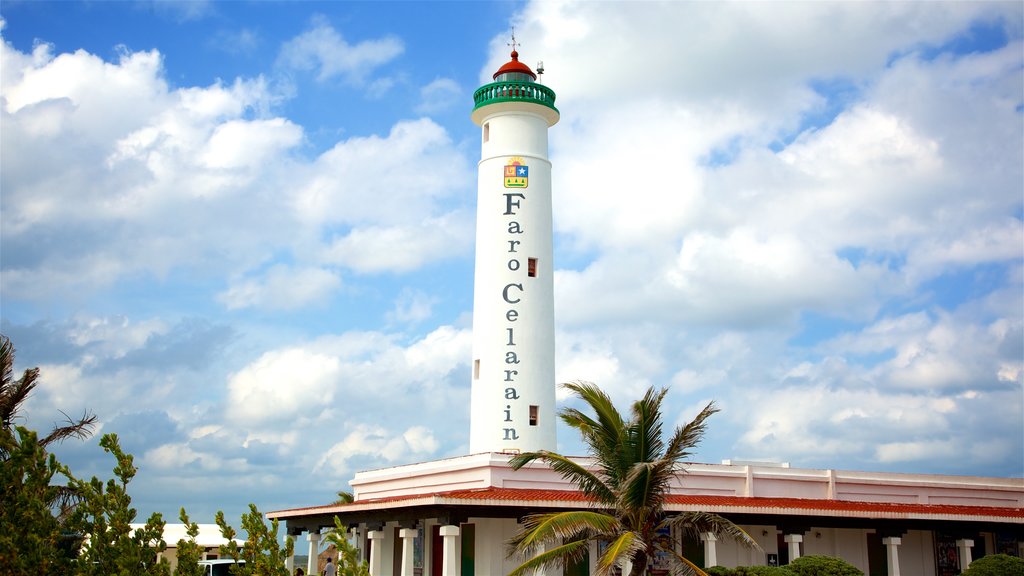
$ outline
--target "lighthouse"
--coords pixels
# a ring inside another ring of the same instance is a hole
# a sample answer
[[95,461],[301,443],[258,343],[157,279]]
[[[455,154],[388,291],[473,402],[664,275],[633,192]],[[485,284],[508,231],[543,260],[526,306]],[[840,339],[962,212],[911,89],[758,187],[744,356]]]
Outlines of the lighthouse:
[[475,90],[472,121],[481,128],[481,157],[478,167],[478,186],[474,288],[470,452],[515,452],[556,449],[551,164],[548,158],[548,129],[560,120],[553,90],[537,82],[537,74],[519,60],[513,35],[511,60],[496,70],[492,82]]

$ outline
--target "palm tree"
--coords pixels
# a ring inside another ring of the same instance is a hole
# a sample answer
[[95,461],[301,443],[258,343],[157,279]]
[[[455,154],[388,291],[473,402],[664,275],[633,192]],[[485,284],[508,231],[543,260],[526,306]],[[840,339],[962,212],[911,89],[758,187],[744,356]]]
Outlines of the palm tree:
[[662,440],[661,403],[668,390],[649,388],[643,398],[633,404],[630,419],[625,420],[605,393],[592,383],[576,382],[562,385],[584,401],[596,413],[594,418],[574,408],[563,409],[559,415],[565,423],[579,431],[594,461],[592,469],[555,452],[539,451],[519,454],[509,460],[515,471],[537,460],[547,464],[576,486],[595,503],[592,509],[527,515],[522,530],[508,542],[509,555],[522,554],[530,557],[508,576],[521,576],[542,568],[581,562],[585,557],[591,540],[607,543],[607,549],[597,562],[597,576],[607,575],[616,566],[628,562],[633,566],[629,576],[641,576],[646,573],[649,561],[661,552],[668,557],[674,573],[705,574],[702,570],[679,554],[662,535],[666,529],[694,538],[705,533],[731,538],[755,548],[757,543],[738,526],[718,515],[700,512],[669,515],[663,510],[671,482],[682,470],[682,465],[705,434],[705,421],[718,410],[712,401],[689,423],[676,429],[667,444]]

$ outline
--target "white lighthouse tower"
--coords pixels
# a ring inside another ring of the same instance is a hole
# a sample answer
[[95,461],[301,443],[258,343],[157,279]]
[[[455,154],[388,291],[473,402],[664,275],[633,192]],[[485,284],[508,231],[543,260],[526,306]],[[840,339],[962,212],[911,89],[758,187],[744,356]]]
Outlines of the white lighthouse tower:
[[537,75],[519,60],[513,35],[511,59],[493,75],[494,82],[476,89],[472,119],[482,130],[482,153],[478,168],[478,192],[474,291],[470,453],[547,450],[556,450],[555,423],[554,329],[551,164],[548,158],[548,128],[559,120],[554,91],[537,82]]

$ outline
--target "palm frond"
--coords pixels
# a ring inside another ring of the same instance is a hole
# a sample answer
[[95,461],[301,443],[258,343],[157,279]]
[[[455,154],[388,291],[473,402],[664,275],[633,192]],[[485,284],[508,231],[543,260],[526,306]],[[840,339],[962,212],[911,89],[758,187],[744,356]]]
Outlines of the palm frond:
[[658,545],[659,550],[663,551],[668,553],[674,561],[674,566],[671,572],[673,576],[709,576],[703,569],[677,552],[671,547],[662,546]]
[[622,526],[615,517],[605,513],[592,511],[568,511],[525,516],[520,532],[507,542],[508,555],[535,553],[541,546],[561,542],[566,539],[614,534]]
[[720,411],[713,400],[707,404],[696,417],[686,424],[676,429],[665,451],[665,458],[670,458],[678,463],[688,458],[693,454],[689,451],[700,443],[706,431],[706,420],[712,415]]
[[667,518],[662,522],[662,526],[671,526],[685,536],[682,537],[697,540],[702,534],[711,533],[720,539],[730,539],[738,542],[750,548],[757,550],[761,549],[755,539],[733,522],[717,514],[702,512],[685,512]]
[[635,553],[645,548],[645,543],[635,532],[627,531],[622,533],[610,543],[604,554],[598,559],[597,566],[597,576],[606,575],[613,568],[626,560],[631,560]]
[[633,461],[650,461],[660,457],[663,446],[661,403],[668,390],[649,387],[643,398],[632,405],[632,418],[628,426],[629,432],[630,447]]
[[540,553],[525,562],[510,572],[508,576],[523,576],[534,573],[549,567],[560,567],[582,561],[586,556],[589,546],[588,540],[574,540]]
[[55,442],[61,442],[69,438],[86,439],[91,436],[97,419],[96,415],[85,412],[79,420],[73,420],[67,414],[62,411],[64,417],[67,424],[60,426],[55,426],[53,430],[44,438],[40,442],[41,446],[46,447]]
[[649,509],[660,513],[669,490],[669,485],[674,476],[675,464],[670,460],[664,458],[651,462],[638,462],[634,464],[629,473],[619,487],[617,506],[621,509]]
[[15,360],[15,352],[12,342],[6,336],[0,335],[0,423],[5,428],[10,429],[23,404],[37,384],[39,373],[39,368],[26,369],[21,378],[15,381],[13,377],[13,368]]
[[565,409],[560,412],[561,419],[568,425],[579,430],[590,453],[597,461],[609,484],[613,485],[628,472],[629,460],[620,448],[627,443],[626,423],[608,395],[593,383],[580,381],[561,384],[562,387],[571,390],[579,398],[585,402],[596,415],[596,420],[575,409]]
[[597,476],[576,462],[567,457],[554,452],[540,451],[523,453],[512,456],[508,461],[513,470],[517,470],[534,461],[539,460],[545,463],[567,480],[577,485],[584,494],[610,506],[615,503],[615,496],[611,489]]

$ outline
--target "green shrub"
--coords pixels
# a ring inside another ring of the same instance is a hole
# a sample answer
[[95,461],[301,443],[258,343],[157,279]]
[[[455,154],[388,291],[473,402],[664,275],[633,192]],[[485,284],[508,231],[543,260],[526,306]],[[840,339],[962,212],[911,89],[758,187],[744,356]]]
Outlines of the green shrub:
[[798,558],[790,563],[787,567],[789,570],[799,576],[864,576],[864,573],[852,565],[839,558],[824,556],[811,555]]
[[756,566],[743,566],[733,569],[717,566],[707,569],[706,572],[711,576],[796,576],[793,572],[784,567]]
[[748,566],[746,567],[740,567],[734,572],[735,576],[795,576],[795,573],[790,570],[786,567],[758,566]]
[[973,561],[967,569],[963,572],[963,576],[1024,576],[1024,560],[1004,554],[996,554],[983,557]]

